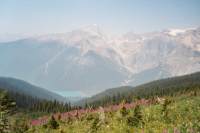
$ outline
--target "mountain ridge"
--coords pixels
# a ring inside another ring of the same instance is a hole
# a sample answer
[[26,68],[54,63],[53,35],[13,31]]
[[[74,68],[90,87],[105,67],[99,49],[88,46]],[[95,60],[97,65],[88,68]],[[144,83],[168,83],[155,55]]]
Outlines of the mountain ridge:
[[[86,94],[89,96],[102,91],[102,88],[107,88],[116,87],[122,85],[129,85],[133,86],[154,80],[167,77],[182,75],[198,71],[200,70],[200,28],[188,29],[183,32],[172,35],[165,31],[142,34],[138,34],[128,33],[119,37],[111,37],[103,32],[95,26],[78,29],[67,33],[57,35],[43,36],[5,43],[0,43],[0,63],[1,67],[0,76],[16,77],[44,87],[53,90],[56,88],[60,90],[78,91]],[[151,74],[148,78],[146,74]]]
[[8,91],[9,91],[21,94],[29,95],[33,97],[36,97],[40,99],[52,100],[65,101],[66,101],[66,98],[63,97],[58,94],[52,92],[47,90],[47,89],[42,88],[29,83],[23,80],[18,79],[9,77],[0,77],[0,88],[5,90]]
[[[200,72],[195,72],[197,73],[193,73],[181,76],[177,76],[168,78],[161,79],[153,81],[143,84],[134,87],[132,86],[123,86],[115,88],[111,88],[107,89],[106,90],[99,93],[88,98],[83,99],[75,103],[78,105],[84,106],[86,104],[91,105],[89,104],[93,105],[96,103],[100,103],[105,99],[110,99],[110,100],[106,102],[112,102],[113,97],[122,96],[117,100],[120,102],[123,100],[128,99],[130,96],[131,100],[135,97],[146,98],[147,98],[164,95],[170,95],[165,91],[172,90],[174,96],[176,93],[180,93],[182,89],[183,90],[185,91],[188,89],[191,91],[190,89],[193,87],[198,90],[200,87]],[[164,93],[162,94],[158,93],[160,92]],[[153,94],[156,93],[158,94]]]

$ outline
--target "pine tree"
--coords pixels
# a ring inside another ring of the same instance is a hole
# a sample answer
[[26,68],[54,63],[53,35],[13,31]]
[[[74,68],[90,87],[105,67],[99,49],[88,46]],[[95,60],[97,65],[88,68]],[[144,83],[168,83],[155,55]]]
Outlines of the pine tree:
[[142,116],[141,107],[138,105],[137,104],[134,110],[134,117],[136,121],[136,125],[137,125],[142,122]]
[[121,113],[122,117],[126,117],[129,113],[127,109],[125,109],[127,108],[123,106],[120,110],[120,115]]
[[126,117],[129,113],[129,112],[124,105],[125,105],[125,100],[122,101],[120,107],[121,105],[120,113],[122,117]]
[[60,112],[58,115],[58,119],[60,122],[61,118],[62,118]]
[[15,104],[16,103],[12,101],[9,97],[7,93],[8,92],[2,91],[4,92],[0,92],[0,133],[5,133],[9,132],[10,128],[9,125],[8,116],[12,114],[14,110]]
[[165,119],[167,120],[169,111],[168,110],[168,106],[170,105],[172,101],[170,99],[166,98],[162,107],[162,113]]
[[50,128],[55,129],[57,129],[59,126],[58,122],[56,121],[53,115],[52,115],[50,120],[49,123]]
[[131,126],[136,126],[137,127],[141,124],[143,124],[142,115],[141,109],[139,105],[135,105],[137,106],[135,107],[133,116],[129,116],[127,119],[127,124]]

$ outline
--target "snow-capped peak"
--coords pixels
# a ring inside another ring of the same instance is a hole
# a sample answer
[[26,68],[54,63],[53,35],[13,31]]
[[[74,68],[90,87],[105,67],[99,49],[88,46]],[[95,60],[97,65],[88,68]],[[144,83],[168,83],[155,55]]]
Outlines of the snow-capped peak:
[[180,34],[183,34],[189,31],[193,30],[197,30],[197,28],[187,28],[183,29],[170,29],[166,30],[165,34],[166,32],[167,34],[172,36],[176,36]]
[[101,30],[100,26],[96,24],[94,24],[90,25],[84,26],[80,28],[73,31],[71,32],[84,32],[85,34],[89,34],[93,36],[101,36],[105,34],[103,31],[104,30]]
[[187,30],[188,29],[170,29],[166,32],[170,35],[173,36],[175,36],[179,34],[185,33]]
[[99,32],[100,30],[100,26],[96,24],[91,24],[93,25],[88,25],[81,28],[80,29],[80,30],[84,30],[90,32]]
[[72,32],[61,33],[45,35],[34,37],[33,38],[39,41],[55,41],[62,42],[64,44],[73,44],[77,42],[79,42],[85,40],[95,41],[102,40],[107,40],[107,36],[100,27],[96,24],[92,24],[92,25],[85,26],[71,31]]

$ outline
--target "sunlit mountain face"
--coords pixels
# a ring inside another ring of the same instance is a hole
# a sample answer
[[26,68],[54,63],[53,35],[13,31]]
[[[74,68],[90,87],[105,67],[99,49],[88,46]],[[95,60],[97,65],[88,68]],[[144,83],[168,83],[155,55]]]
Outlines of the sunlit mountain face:
[[182,29],[171,29],[158,32],[147,33],[141,34],[129,33],[119,36],[112,36],[105,33],[96,25],[92,25],[66,33],[54,34],[27,38],[14,41],[9,41],[4,43],[0,43],[0,76],[6,76],[19,78],[25,80],[53,91],[62,92],[76,92],[80,95],[88,96],[99,92],[105,89],[123,85],[130,85],[134,86],[143,83],[157,79],[191,73],[193,72],[200,71],[200,28]]

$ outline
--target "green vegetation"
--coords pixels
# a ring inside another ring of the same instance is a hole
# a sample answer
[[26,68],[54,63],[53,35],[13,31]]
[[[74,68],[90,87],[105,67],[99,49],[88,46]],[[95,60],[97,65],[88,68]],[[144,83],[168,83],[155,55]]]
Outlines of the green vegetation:
[[[106,96],[106,99],[103,98],[97,101],[85,104],[87,108],[86,110],[76,107],[64,108],[65,104],[54,101],[50,101],[34,98],[30,96],[18,94],[10,92],[0,91],[0,133],[136,133],[140,132],[149,133],[200,133],[200,78],[200,74],[198,73],[192,75],[157,81],[139,86],[142,88],[137,87],[133,90],[129,91],[127,87],[126,92],[111,96]],[[33,120],[33,116],[37,117],[42,115],[46,115],[44,116]],[[71,112],[63,113],[62,112],[73,110]]]
[[[127,109],[124,107],[117,111],[108,112],[104,113],[100,111],[96,113],[92,113],[85,115],[78,119],[74,117],[71,123],[67,122],[67,120],[59,121],[58,119],[59,127],[52,127],[36,126],[31,128],[26,132],[30,133],[34,133],[34,131],[42,132],[57,133],[69,133],[67,132],[74,133],[127,133],[140,132],[144,131],[146,133],[160,133],[165,131],[168,132],[173,132],[175,131],[183,133],[190,133],[188,132],[198,133],[200,130],[200,99],[199,94],[197,96],[193,96],[189,95],[184,95],[177,97],[164,97],[164,103],[160,103],[154,104],[147,106],[137,105],[135,108]],[[106,115],[102,118],[102,115]]]
[[61,102],[54,100],[54,101],[42,99],[36,98],[38,97],[33,97],[29,95],[21,94],[16,92],[10,91],[6,91],[0,88],[0,92],[8,93],[7,94],[8,96],[16,102],[17,109],[24,112],[37,112],[37,114],[40,113],[51,113],[60,112],[64,112],[68,111],[72,109],[71,104],[66,102],[66,103]]
[[56,129],[60,126],[59,125],[57,121],[55,119],[53,115],[52,115],[50,120],[49,121],[48,126],[49,124],[49,128]]
[[60,95],[57,94],[40,87],[33,85],[25,81],[19,79],[7,77],[0,77],[0,88],[2,88],[6,90],[7,91],[16,92],[20,94],[23,94],[28,95],[34,97],[40,98],[41,99],[52,100],[56,99],[58,101],[66,101],[66,99]]
[[8,118],[13,112],[15,105],[15,103],[9,98],[7,93],[6,92],[2,92],[1,94],[0,92],[0,132],[2,133],[6,133],[10,131],[10,126],[11,128]]
[[197,91],[200,87],[200,71],[196,73],[190,74],[188,75],[170,78],[158,80],[134,87],[130,87],[126,86],[107,90],[92,97],[85,100],[83,100],[76,104],[84,106],[85,105],[95,107],[102,106],[106,106],[112,104],[118,104],[123,100],[127,101],[125,102],[130,102],[134,100],[135,99],[145,98],[147,99],[152,98],[156,96],[161,96],[159,97],[166,96],[174,96],[186,93],[187,92],[193,91]]

